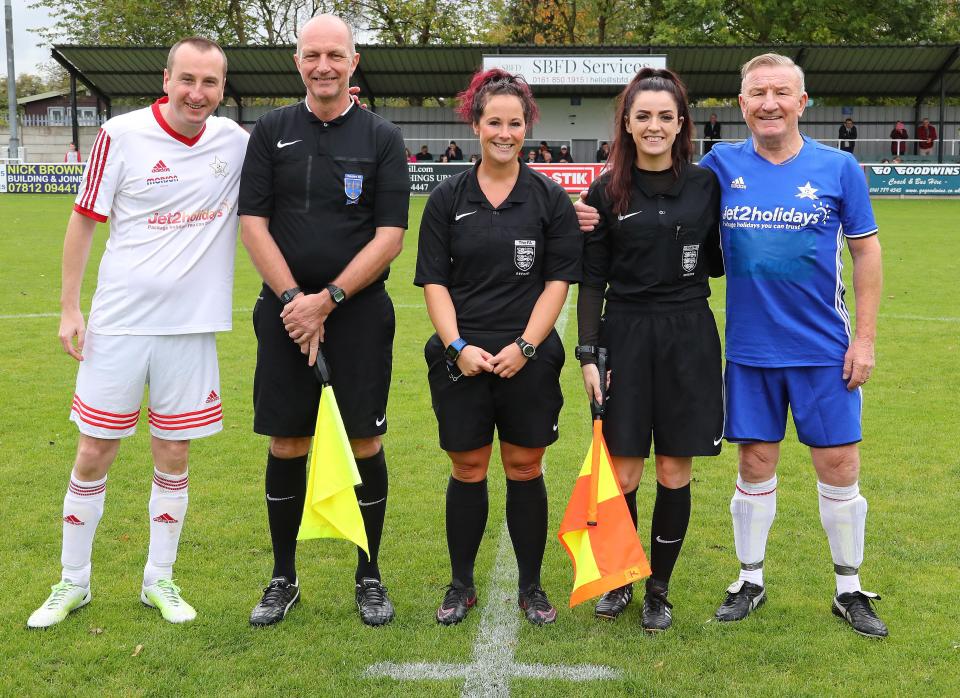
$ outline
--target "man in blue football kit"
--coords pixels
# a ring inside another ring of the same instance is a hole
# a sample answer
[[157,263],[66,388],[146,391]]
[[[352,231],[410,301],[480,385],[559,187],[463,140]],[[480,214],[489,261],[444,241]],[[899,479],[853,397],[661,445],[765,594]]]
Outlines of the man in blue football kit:
[[[833,558],[837,592],[831,609],[862,635],[885,638],[888,630],[870,605],[879,596],[861,589],[858,571],[863,559],[867,503],[858,488],[861,392],[874,367],[876,320],[882,285],[881,251],[864,176],[851,154],[819,144],[801,134],[798,123],[807,102],[802,70],[788,57],[765,53],[743,65],[740,107],[752,137],[740,143],[718,143],[699,163],[715,171],[721,184],[721,237],[727,278],[725,439],[739,445],[739,472],[731,505],[736,551],[742,568],[715,617],[721,621],[742,620],[765,601],[763,566],[767,537],[776,512],[777,466],[789,405],[800,441],[809,446],[818,481],[820,515]],[[853,334],[841,276],[843,244],[851,250],[857,322]],[[578,201],[580,223],[585,229],[594,223],[589,211]]]

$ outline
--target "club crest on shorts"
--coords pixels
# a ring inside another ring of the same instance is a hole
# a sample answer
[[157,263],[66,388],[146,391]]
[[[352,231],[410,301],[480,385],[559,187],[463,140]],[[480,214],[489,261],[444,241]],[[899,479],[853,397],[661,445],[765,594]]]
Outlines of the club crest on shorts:
[[362,192],[363,174],[344,173],[344,191],[347,198],[346,205],[353,205],[358,203],[358,200]]
[[514,257],[515,266],[522,272],[529,272],[533,265],[535,260],[536,248],[536,240],[518,239],[515,240]]
[[698,259],[699,244],[694,244],[692,245],[684,245],[682,249],[682,267],[685,272],[691,272],[696,268]]

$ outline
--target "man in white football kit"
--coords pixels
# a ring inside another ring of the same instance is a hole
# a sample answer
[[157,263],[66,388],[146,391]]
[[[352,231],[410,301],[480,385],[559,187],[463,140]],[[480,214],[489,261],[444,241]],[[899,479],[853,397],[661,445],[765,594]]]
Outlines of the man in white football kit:
[[[63,255],[60,339],[66,352],[80,362],[70,418],[80,430],[77,454],[63,506],[62,577],[45,603],[29,617],[28,627],[49,627],[90,601],[91,552],[95,530],[103,513],[107,474],[118,452],[120,439],[135,433],[144,385],[149,385],[149,418],[154,469],[149,509],[150,541],[140,600],[174,624],[193,620],[196,611],[182,599],[172,573],[188,500],[188,454],[190,441],[222,430],[220,391],[214,333],[231,329],[233,263],[237,230],[236,208],[240,173],[247,142],[247,133],[231,120],[210,116],[222,101],[227,58],[216,42],[191,37],[172,46],[163,77],[164,97],[149,107],[108,120],[97,135],[66,232]],[[79,303],[81,283],[96,223],[109,219],[112,223],[86,328]]]

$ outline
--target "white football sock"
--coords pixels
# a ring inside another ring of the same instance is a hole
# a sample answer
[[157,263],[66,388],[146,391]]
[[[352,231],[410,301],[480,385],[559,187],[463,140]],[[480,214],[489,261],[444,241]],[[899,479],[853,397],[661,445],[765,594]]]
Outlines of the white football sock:
[[776,514],[776,496],[777,480],[776,476],[767,481],[758,483],[748,483],[738,476],[734,495],[731,501],[730,508],[733,520],[735,545],[738,558],[741,564],[740,580],[763,586],[763,564],[768,535]]
[[104,510],[106,477],[92,482],[82,482],[72,473],[63,504],[62,563],[62,579],[85,588],[90,586],[92,545],[97,527]]
[[188,474],[174,475],[163,473],[155,469],[149,508],[150,526],[150,537],[148,558],[144,571],[144,586],[149,586],[161,579],[173,579],[173,566],[176,560],[179,541],[188,505]]
[[860,495],[858,483],[843,487],[831,486],[818,481],[819,507],[822,525],[827,535],[834,565],[838,594],[861,590],[858,572],[864,556],[865,521],[868,509],[867,501]]

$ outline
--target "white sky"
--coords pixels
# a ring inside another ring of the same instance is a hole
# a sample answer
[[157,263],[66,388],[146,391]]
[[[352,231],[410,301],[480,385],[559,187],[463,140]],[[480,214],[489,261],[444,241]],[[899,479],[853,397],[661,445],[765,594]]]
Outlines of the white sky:
[[[51,26],[53,22],[46,9],[32,9],[27,6],[33,4],[33,0],[12,0],[15,69],[17,74],[28,73],[39,73],[40,65],[50,60],[50,47],[38,45],[41,39],[29,29]],[[0,72],[6,76],[6,46],[5,15],[3,15],[3,24],[0,28],[0,47],[2,47],[2,58],[0,58]],[[2,0],[5,6],[7,0]]]

